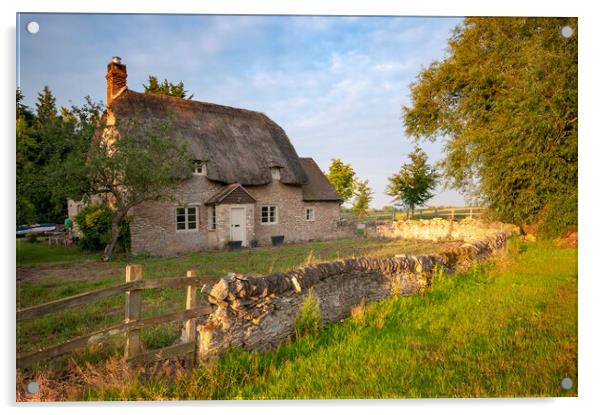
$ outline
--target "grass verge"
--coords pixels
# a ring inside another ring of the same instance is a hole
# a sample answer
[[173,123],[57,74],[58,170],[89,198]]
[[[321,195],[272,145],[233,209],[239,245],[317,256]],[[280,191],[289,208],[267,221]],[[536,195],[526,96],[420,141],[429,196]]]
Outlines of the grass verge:
[[[477,265],[465,274],[437,278],[432,289],[424,294],[407,297],[395,297],[356,311],[343,323],[330,326],[286,344],[269,353],[231,352],[218,362],[189,372],[163,367],[163,376],[150,376],[146,373],[135,373],[113,360],[110,365],[85,369],[86,377],[78,376],[78,388],[64,381],[53,381],[50,375],[38,374],[48,394],[56,399],[113,400],[148,399],[273,399],[481,397],[554,396],[577,396],[577,254],[575,249],[560,249],[540,244],[536,245],[513,244],[508,254],[483,265]],[[575,384],[571,390],[561,389],[560,381],[569,376]]]

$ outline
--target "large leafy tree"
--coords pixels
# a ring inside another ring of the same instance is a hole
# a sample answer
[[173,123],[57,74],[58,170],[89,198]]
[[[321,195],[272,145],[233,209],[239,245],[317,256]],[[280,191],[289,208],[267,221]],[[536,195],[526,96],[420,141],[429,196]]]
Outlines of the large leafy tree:
[[373,193],[372,189],[368,185],[368,180],[356,180],[354,187],[354,202],[352,208],[352,212],[359,217],[363,217],[367,215],[370,203],[373,199]]
[[181,81],[176,84],[174,84],[165,79],[161,82],[158,81],[157,77],[149,75],[148,80],[148,85],[143,85],[144,89],[146,93],[152,93],[165,95],[178,97],[183,98],[192,99],[194,95],[192,94],[189,95],[187,90],[185,90],[183,82]]
[[111,238],[105,249],[103,259],[109,261],[121,232],[121,224],[132,208],[144,202],[175,200],[174,190],[179,180],[189,177],[192,171],[191,157],[183,140],[171,137],[171,120],[152,120],[147,122],[137,121],[136,116],[131,119],[119,121],[115,127],[107,127],[102,134],[97,134],[85,156],[85,161],[81,164],[81,159],[75,155],[64,164],[66,172],[71,179],[72,198],[88,200],[96,195],[104,195],[114,212],[111,225]]
[[[449,43],[449,56],[424,68],[411,88],[411,104],[403,108],[406,133],[417,139],[444,140],[446,158],[443,164],[447,184],[488,205],[497,218],[519,224],[531,223],[539,217],[557,231],[576,222],[577,202],[577,18],[468,18],[455,29]],[[574,32],[568,38],[560,35],[563,26],[570,26]]]
[[428,159],[426,154],[421,148],[416,147],[413,152],[409,154],[410,162],[403,165],[398,173],[392,175],[389,179],[389,183],[386,189],[386,193],[393,198],[395,203],[406,208],[408,212],[413,214],[415,207],[422,205],[434,196],[433,192],[438,183],[440,176],[436,169],[428,164]]
[[343,200],[343,202],[347,202],[353,197],[356,175],[351,165],[344,163],[339,159],[333,158],[329,167],[329,169],[326,175],[329,181]]

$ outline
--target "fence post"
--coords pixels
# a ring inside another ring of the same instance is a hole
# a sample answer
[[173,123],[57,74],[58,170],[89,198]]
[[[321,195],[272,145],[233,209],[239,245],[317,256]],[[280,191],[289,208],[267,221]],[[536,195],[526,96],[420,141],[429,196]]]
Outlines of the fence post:
[[[141,315],[142,301],[142,290],[138,289],[125,292],[125,323],[139,320]],[[126,341],[124,355],[126,359],[136,356],[142,352],[142,346],[140,336],[140,329],[126,331]],[[127,265],[126,268],[125,278],[126,282],[141,280],[143,278],[141,265]]]
[[[196,318],[186,320],[184,325],[185,333],[185,342],[194,342],[196,339]],[[196,307],[196,295],[197,289],[196,285],[187,285],[186,310],[192,309]],[[188,366],[192,366],[194,363],[194,355],[191,357],[186,356],[185,363]],[[186,276],[190,278],[196,277],[196,270],[188,270]]]
[[[196,285],[187,285],[186,309],[188,310],[192,309],[196,307],[196,292],[197,288]],[[185,338],[186,342],[195,341],[195,319],[188,319],[185,323]],[[188,270],[187,273],[187,277],[191,278],[196,276],[196,270]]]
[[473,214],[473,210],[471,206],[470,211],[470,217],[472,220]]

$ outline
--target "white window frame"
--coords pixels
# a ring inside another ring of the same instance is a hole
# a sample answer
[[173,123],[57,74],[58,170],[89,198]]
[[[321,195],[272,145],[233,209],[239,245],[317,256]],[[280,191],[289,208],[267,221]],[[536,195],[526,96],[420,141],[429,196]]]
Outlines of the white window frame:
[[[314,222],[315,220],[315,211],[316,211],[315,207],[306,207],[305,210],[305,220],[309,222]],[[308,218],[308,214],[311,210],[311,218]]]
[[204,161],[198,160],[194,160],[193,176],[194,175],[206,176],[207,174],[207,169],[206,162]]
[[[197,206],[176,206],[175,211],[175,227],[177,233],[184,232],[197,232],[199,228],[199,217],[198,212],[199,210]],[[185,229],[178,229],[178,224],[183,222],[178,222],[178,209],[184,209],[184,223]],[[195,227],[191,229],[190,224],[193,222],[189,222],[190,210],[194,210],[195,223]]]
[[215,231],[217,228],[217,209],[216,205],[212,205],[209,207],[208,214],[208,230],[211,231]]
[[[275,205],[264,205],[266,206],[261,206],[259,210],[260,216],[260,224],[265,225],[274,225],[278,224],[278,207]],[[263,219],[263,210],[264,208],[268,208],[268,222],[264,222]],[[274,209],[274,221],[270,221],[270,217],[271,217],[270,213],[271,209]]]

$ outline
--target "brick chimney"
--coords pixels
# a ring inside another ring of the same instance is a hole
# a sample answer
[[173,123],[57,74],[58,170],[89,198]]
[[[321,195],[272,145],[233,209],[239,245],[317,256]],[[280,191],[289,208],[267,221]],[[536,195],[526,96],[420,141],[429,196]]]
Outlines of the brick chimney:
[[107,72],[105,77],[107,82],[107,106],[109,106],[115,97],[127,87],[127,81],[126,83],[127,76],[126,65],[121,63],[121,58],[115,55],[107,67]]

